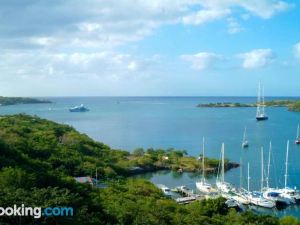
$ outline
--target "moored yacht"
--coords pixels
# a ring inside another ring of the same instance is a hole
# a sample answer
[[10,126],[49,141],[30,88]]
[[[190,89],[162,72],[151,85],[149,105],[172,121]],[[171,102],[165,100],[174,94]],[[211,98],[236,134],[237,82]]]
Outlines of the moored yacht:
[[249,143],[246,137],[246,126],[245,128],[243,138],[242,144],[242,148],[246,148],[249,147]]
[[265,108],[264,95],[263,91],[264,89],[261,90],[261,84],[259,83],[258,91],[257,104],[256,119],[257,121],[266,120],[268,119],[268,117],[265,112]]
[[262,193],[257,191],[252,191],[254,192],[247,192],[246,195],[250,202],[252,204],[263,207],[268,208],[274,208],[276,205],[274,201],[270,200],[267,199],[263,197]]
[[76,106],[69,109],[70,112],[86,112],[90,110],[83,106],[85,105],[81,104],[80,106]]
[[295,144],[300,144],[300,140],[299,131],[299,125],[298,123],[297,132],[296,139],[295,140]]
[[275,189],[270,188],[263,191],[263,196],[264,198],[275,202],[277,207],[289,205],[294,203],[296,202],[292,199],[284,197],[281,193],[281,192]]
[[221,154],[221,176],[217,178],[216,185],[219,192],[224,193],[234,192],[236,191],[235,189],[230,183],[226,182],[225,183],[224,176],[225,171],[224,152],[225,152],[224,143],[222,143]]
[[221,196],[227,199],[232,199],[236,201],[241,204],[249,204],[249,200],[243,195],[236,190],[236,188],[229,183],[227,182],[225,182],[224,175],[225,170],[224,161],[224,151],[225,153],[224,143],[222,143],[221,156],[221,174],[220,178],[217,178],[216,185],[219,192],[220,192]]
[[249,162],[248,165],[248,191],[244,190],[242,193],[250,202],[251,204],[262,207],[269,208],[274,208],[276,205],[274,201],[270,200],[264,198],[261,192],[255,191],[251,192],[250,189],[250,175]]
[[199,191],[204,193],[207,194],[213,194],[217,193],[216,189],[213,188],[211,184],[207,183],[205,177],[205,150],[204,152],[205,146],[205,140],[203,136],[202,157],[202,177],[200,181],[196,182],[196,186]]
[[286,157],[285,168],[285,173],[284,178],[285,176],[285,184],[284,188],[278,190],[281,194],[283,196],[286,198],[288,198],[295,201],[296,202],[300,202],[300,194],[296,187],[293,189],[287,186],[288,182],[287,177],[288,179],[288,163],[289,145],[289,141],[287,141]]
[[171,197],[173,194],[171,190],[171,189],[166,186],[162,184],[157,184],[157,187],[161,189],[164,194],[169,197]]
[[276,204],[276,206],[280,207],[288,205],[295,203],[295,202],[293,199],[284,197],[279,190],[274,188],[270,188],[269,184],[270,168],[271,154],[272,146],[271,142],[270,142],[268,158],[267,174],[266,181],[266,187],[264,187],[262,191],[263,193],[263,197],[269,200],[271,200],[275,202]]

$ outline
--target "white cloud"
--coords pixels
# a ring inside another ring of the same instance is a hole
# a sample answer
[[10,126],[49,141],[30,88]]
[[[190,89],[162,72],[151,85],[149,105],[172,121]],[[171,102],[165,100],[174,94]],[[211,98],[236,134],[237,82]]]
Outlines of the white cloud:
[[207,69],[215,65],[215,63],[222,60],[224,58],[220,55],[215,53],[209,52],[202,52],[192,55],[182,55],[179,57],[183,60],[191,63],[191,67],[194,69],[198,70],[202,70]]
[[271,49],[257,49],[244,53],[237,55],[244,60],[242,64],[243,68],[248,69],[252,69],[264,67],[270,64],[275,58],[275,56]]
[[298,43],[294,46],[295,57],[296,56],[299,60],[300,58],[300,42]]
[[[150,1],[138,0],[134,1],[130,0],[89,0],[87,4],[83,4],[81,0],[65,1],[24,1],[15,5],[13,0],[4,2],[0,0],[0,15],[7,15],[1,18],[0,35],[0,42],[2,48],[36,48],[51,47],[56,48],[60,46],[67,48],[76,47],[84,48],[97,47],[107,49],[133,41],[137,41],[152,33],[158,27],[163,25],[180,23],[198,25],[225,18],[234,16],[233,13],[249,14],[258,16],[264,19],[269,18],[280,12],[287,10],[293,6],[285,1],[275,0],[253,0],[249,1],[241,0],[156,0]],[[237,8],[242,9],[240,13],[235,9]],[[233,28],[230,30],[237,30],[237,28]]]
[[[114,74],[120,78],[128,76],[131,76],[132,72],[137,72],[141,70],[147,73],[147,67],[151,67],[152,64],[157,64],[154,58],[138,58],[128,54],[121,54],[114,52],[97,52],[95,53],[46,53],[48,54],[42,53],[9,53],[0,55],[0,69],[3,73],[2,78],[10,78],[13,74],[15,78],[22,78],[31,76],[34,77],[54,77],[58,79],[62,76],[76,78],[83,78],[88,79],[95,76],[100,77],[108,77],[112,74]],[[18,69],[18,71],[12,70],[9,68],[15,68],[16,64]]]
[[231,13],[229,9],[202,9],[204,10],[199,10],[199,11],[183,17],[182,20],[184,24],[188,24],[197,25],[205,23],[219,19],[223,18]]
[[278,13],[283,12],[290,9],[291,8],[295,6],[293,5],[283,1],[271,1],[273,0],[268,1],[256,0],[246,1],[240,0],[242,1],[237,0],[238,4],[240,4],[241,7],[257,16],[262,17],[260,18],[268,19]]
[[260,17],[264,19],[268,19],[275,15],[276,14],[288,10],[294,6],[295,5],[285,2],[287,1],[273,0],[220,0],[202,0],[204,1],[200,1],[204,7],[224,9],[225,8],[240,8],[256,16]]
[[[228,33],[236,33],[242,29],[236,20],[229,18],[238,18],[248,15],[250,19],[254,16],[267,19],[292,7],[292,5],[280,0],[155,0],[148,1],[142,0],[89,0],[85,3],[81,0],[58,1],[52,0],[29,0],[23,1],[12,0],[8,1],[0,1],[0,15],[6,15],[1,17],[0,36],[0,46],[1,50],[0,61],[0,79],[6,79],[9,83],[13,83],[14,79],[36,77],[66,77],[70,80],[77,77],[110,77],[114,80],[119,80],[125,77],[145,76],[151,74],[155,74],[154,69],[160,60],[155,59],[150,56],[142,57],[122,53],[117,50],[118,47],[141,40],[147,36],[152,35],[157,28],[172,24],[199,25],[220,20],[228,20]],[[183,55],[181,58],[191,63],[194,69],[206,69],[223,58],[215,53],[203,52],[195,55]],[[132,51],[129,45],[126,51]]]
[[133,61],[132,61],[128,64],[127,68],[132,71],[133,71],[137,70],[138,66],[137,62]]
[[237,19],[235,19],[231,17],[232,18],[228,18],[227,20],[227,24],[228,28],[227,30],[229,34],[233,34],[238,33],[242,31],[243,31],[243,29],[240,24],[235,20]]

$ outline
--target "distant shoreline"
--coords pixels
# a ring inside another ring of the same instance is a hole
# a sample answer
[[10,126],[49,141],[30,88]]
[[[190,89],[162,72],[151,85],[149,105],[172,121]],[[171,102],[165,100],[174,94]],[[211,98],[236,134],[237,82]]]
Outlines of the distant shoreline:
[[21,104],[43,104],[52,103],[51,101],[44,99],[33,98],[25,97],[6,97],[0,96],[0,106],[5,106]]
[[[300,100],[296,99],[298,100],[274,100],[265,102],[264,106],[265,105],[267,107],[287,107],[289,111],[300,112]],[[219,102],[217,103],[206,103],[198,104],[197,107],[212,108],[229,108],[256,107],[257,105],[257,103],[241,103],[223,102]]]

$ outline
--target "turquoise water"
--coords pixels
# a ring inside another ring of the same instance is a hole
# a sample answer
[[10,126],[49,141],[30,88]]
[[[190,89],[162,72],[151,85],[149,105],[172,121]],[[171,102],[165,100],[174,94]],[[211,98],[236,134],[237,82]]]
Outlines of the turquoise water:
[[[0,114],[6,114],[25,113],[35,115],[62,123],[70,124],[81,132],[87,134],[94,139],[104,142],[114,148],[129,150],[139,147],[167,148],[171,147],[187,150],[190,155],[200,154],[203,135],[206,139],[206,156],[219,158],[220,154],[221,143],[225,142],[225,157],[238,163],[242,157],[243,165],[243,184],[246,184],[246,163],[250,162],[251,189],[258,189],[260,185],[260,146],[264,147],[265,166],[267,161],[269,141],[272,140],[273,152],[270,183],[274,186],[282,186],[284,181],[283,177],[284,171],[284,162],[287,140],[291,140],[289,163],[289,185],[300,187],[299,173],[300,169],[300,147],[294,144],[297,125],[300,121],[300,113],[290,112],[285,108],[267,108],[268,121],[256,122],[255,117],[255,108],[197,108],[196,105],[200,103],[217,102],[255,102],[255,98],[227,97],[76,97],[68,98],[63,97],[59,98],[47,98],[55,102],[51,104],[20,105],[0,107]],[[146,176],[155,183],[163,183],[171,187],[182,185],[192,185],[199,178],[192,174],[155,173]],[[237,185],[240,183],[240,169],[234,169],[226,173],[225,179]],[[82,103],[91,111],[83,113],[69,113],[68,108]],[[241,142],[245,125],[247,128],[247,132],[250,145],[249,149],[241,149]],[[280,212],[300,216],[297,207],[292,207]]]

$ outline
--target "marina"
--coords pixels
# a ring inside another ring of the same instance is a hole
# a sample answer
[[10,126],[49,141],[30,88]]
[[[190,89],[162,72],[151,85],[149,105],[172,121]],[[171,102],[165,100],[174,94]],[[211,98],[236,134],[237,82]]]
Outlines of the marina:
[[[289,142],[287,140],[285,164],[285,183],[283,188],[271,188],[269,184],[270,166],[272,145],[270,141],[268,155],[267,176],[265,180],[264,153],[262,146],[261,149],[261,179],[260,190],[250,190],[250,163],[247,164],[247,191],[241,185],[239,189],[235,187],[231,184],[225,181],[224,177],[225,171],[224,167],[225,151],[225,146],[222,142],[221,153],[221,164],[219,167],[219,172],[216,179],[216,186],[206,182],[205,178],[204,159],[204,137],[203,140],[203,144],[202,149],[203,149],[201,161],[202,161],[202,176],[201,180],[196,182],[196,186],[198,190],[198,193],[186,186],[181,186],[170,189],[164,185],[160,184],[158,186],[163,192],[168,197],[172,196],[178,204],[187,204],[194,201],[222,197],[226,199],[225,205],[230,208],[235,208],[242,211],[249,209],[250,211],[252,208],[247,206],[249,205],[262,208],[271,209],[275,208],[279,210],[284,209],[288,206],[299,203],[300,198],[300,194],[296,187],[292,189],[287,186],[288,182],[288,164]],[[178,193],[180,197],[170,194],[171,192]],[[266,187],[264,186],[266,182]]]

